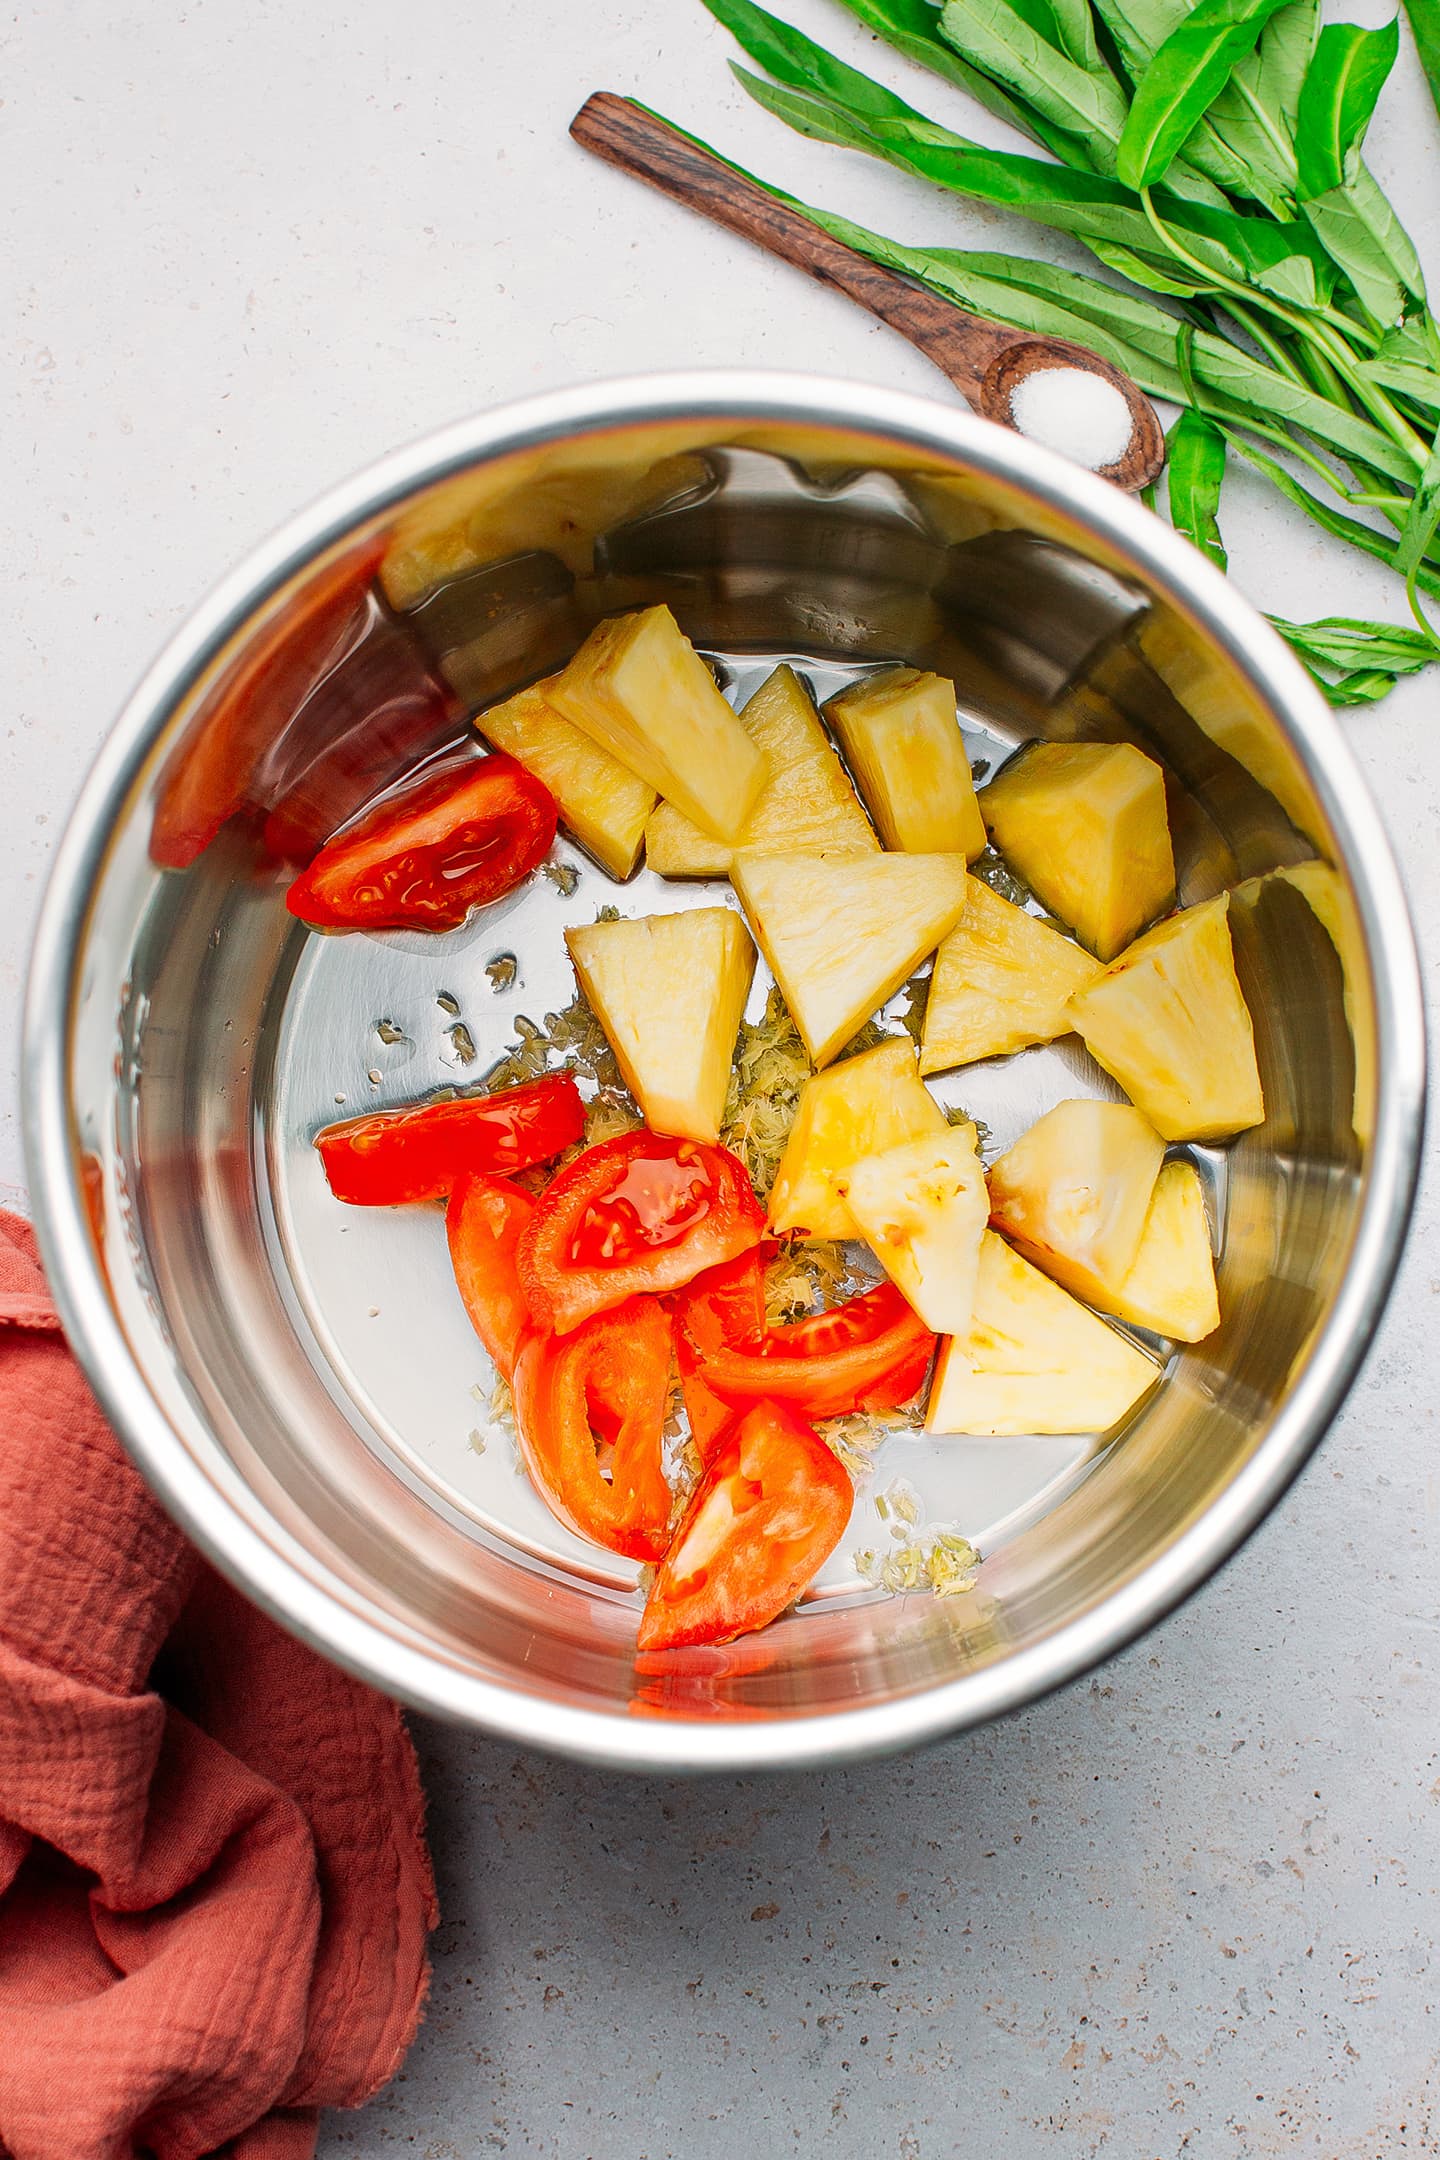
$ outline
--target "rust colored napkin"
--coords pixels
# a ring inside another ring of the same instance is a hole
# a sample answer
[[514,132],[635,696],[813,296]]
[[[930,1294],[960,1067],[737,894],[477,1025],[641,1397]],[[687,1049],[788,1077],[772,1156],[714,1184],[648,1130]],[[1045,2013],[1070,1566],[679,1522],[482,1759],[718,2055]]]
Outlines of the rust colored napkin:
[[286,1636],[207,1567],[149,1494],[108,1428],[61,1336],[27,1224],[0,1211],[0,2150],[19,2160],[195,2160],[298,2160],[314,2151],[319,2107],[358,2105],[394,2072],[415,2032],[427,1982],[425,1942],[436,1915],[416,1763],[398,1709]]

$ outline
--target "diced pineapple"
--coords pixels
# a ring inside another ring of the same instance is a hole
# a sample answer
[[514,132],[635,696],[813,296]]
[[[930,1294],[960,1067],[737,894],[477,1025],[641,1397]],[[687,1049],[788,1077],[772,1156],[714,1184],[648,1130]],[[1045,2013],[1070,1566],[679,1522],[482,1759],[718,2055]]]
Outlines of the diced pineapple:
[[560,712],[705,830],[730,843],[738,838],[765,781],[765,761],[666,606],[658,606],[600,623],[551,685],[551,699]]
[[814,1065],[826,1064],[961,919],[968,885],[963,854],[869,854],[829,851],[822,854],[740,854],[733,865],[732,880]]
[[849,1175],[847,1203],[856,1228],[927,1327],[940,1334],[966,1334],[973,1310],[980,1241],[987,1224],[988,1198],[973,1125],[967,1124],[915,1140],[859,1161]]
[[474,726],[490,743],[513,756],[548,787],[558,803],[562,822],[578,842],[617,879],[627,880],[636,868],[648,819],[657,801],[655,790],[559,713],[548,698],[552,678],[524,690],[476,717]]
[[[766,678],[740,711],[740,721],[766,761],[768,778],[736,845],[768,852],[807,851],[832,848],[878,851],[878,844],[842,765],[823,728],[808,695],[792,669],[783,665]],[[728,875],[736,849],[704,832],[670,803],[660,804],[646,829],[646,865],[667,878]]]
[[931,1433],[1001,1437],[1106,1432],[1129,1414],[1160,1377],[1160,1367],[1133,1344],[1010,1249],[1001,1237],[987,1230],[981,1241],[974,1308],[969,1332],[942,1342],[929,1400],[925,1429]]
[[1098,1303],[1127,1276],[1137,1257],[1164,1151],[1163,1141],[1138,1110],[1126,1104],[1084,1099],[1066,1100],[1045,1114],[992,1166],[990,1177],[991,1220],[1035,1263],[1071,1292]]
[[862,795],[888,849],[916,853],[961,853],[971,859],[985,848],[986,837],[957,715],[953,682],[909,667],[894,667],[849,687],[828,702],[825,712],[839,738]]
[[1109,960],[1172,902],[1175,878],[1161,767],[1130,744],[1039,743],[1008,764],[983,792],[979,804],[996,847],[1045,905],[1103,960]]
[[805,1081],[771,1194],[768,1229],[777,1234],[799,1230],[816,1239],[846,1239],[855,1234],[845,1197],[852,1172],[867,1158],[921,1138],[938,1139],[950,1132],[943,1113],[917,1076],[914,1049],[908,1038],[895,1038],[829,1068]]
[[1250,1016],[1236,975],[1228,919],[1229,895],[1224,894],[1178,913],[1137,941],[1070,1005],[1072,1022],[1095,1058],[1119,1082],[1160,1133],[1169,1141],[1222,1139],[1260,1123],[1266,1115]]
[[1067,1007],[1069,999],[1100,974],[1100,964],[1075,943],[972,878],[962,920],[937,951],[925,1012],[920,1071],[931,1073],[1048,1042],[1074,1029]]
[[1199,1342],[1220,1324],[1210,1232],[1201,1180],[1193,1164],[1176,1159],[1164,1165],[1156,1182],[1137,1257],[1127,1275],[1111,1294],[1095,1300],[1101,1309],[1133,1324],[1185,1342]]
[[566,940],[582,989],[614,1050],[619,1067],[649,1126],[659,1132],[712,1143],[718,1139],[735,1039],[753,975],[756,952],[740,918],[729,908],[706,908],[666,916],[601,921],[566,931]]

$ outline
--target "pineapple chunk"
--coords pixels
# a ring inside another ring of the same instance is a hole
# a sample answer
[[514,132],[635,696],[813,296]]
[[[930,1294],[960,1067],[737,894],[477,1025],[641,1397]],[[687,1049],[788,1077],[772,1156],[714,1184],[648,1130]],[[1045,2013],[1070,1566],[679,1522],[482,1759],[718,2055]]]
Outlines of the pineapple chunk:
[[1074,1028],[1067,1001],[1101,973],[1100,964],[1069,939],[972,878],[962,921],[938,949],[926,1007],[920,1066],[922,1073],[936,1072],[1051,1041]]
[[839,738],[862,795],[888,849],[916,853],[962,853],[969,859],[982,852],[987,840],[957,716],[954,683],[909,667],[894,667],[852,686],[829,701],[825,711]]
[[1114,1292],[1096,1301],[1102,1309],[1127,1322],[1185,1342],[1199,1342],[1220,1324],[1213,1258],[1202,1184],[1194,1165],[1180,1159],[1165,1164],[1155,1185],[1139,1250],[1133,1265]]
[[868,1158],[920,1139],[938,1140],[950,1133],[943,1112],[917,1076],[914,1049],[908,1038],[896,1038],[842,1062],[806,1080],[772,1190],[768,1226],[774,1234],[798,1230],[815,1239],[846,1239],[856,1234],[845,1197],[853,1170]]
[[1109,960],[1172,902],[1175,878],[1161,767],[1130,744],[1039,744],[1006,766],[982,794],[981,809],[995,845],[1046,906],[1103,960]]
[[977,1152],[975,1127],[967,1123],[860,1160],[849,1176],[847,1203],[859,1234],[869,1243],[889,1275],[927,1327],[939,1334],[967,1334],[973,1310],[980,1243],[989,1216],[985,1180]]
[[658,606],[600,623],[551,686],[551,697],[560,712],[704,829],[729,842],[737,840],[765,781],[765,761],[666,606]]
[[[772,852],[842,848],[877,851],[878,844],[842,765],[822,727],[811,700],[792,669],[783,665],[766,678],[740,711],[739,719],[767,762],[767,780],[737,845]],[[646,830],[646,865],[667,878],[728,875],[736,849],[700,830],[670,803],[656,809]]]
[[611,875],[623,881],[632,875],[638,862],[647,820],[656,803],[656,791],[563,717],[549,701],[550,682],[540,682],[476,717],[474,726],[491,744],[513,756],[552,791],[567,830]]
[[957,924],[965,905],[968,881],[963,854],[870,854],[830,851],[820,854],[740,854],[731,872],[735,888],[815,1066],[824,1066]]
[[1163,1141],[1138,1110],[1124,1104],[1077,1098],[1063,1102],[1041,1117],[993,1166],[990,1175],[991,1220],[1028,1257],[1071,1292],[1097,1303],[1106,1303],[1107,1291],[1123,1281],[1136,1261],[1164,1151]]
[[566,931],[566,941],[583,991],[610,1042],[623,1076],[650,1127],[659,1132],[707,1142],[718,1140],[735,1040],[753,974],[756,952],[738,915],[724,907],[692,910],[673,915],[602,921]]
[[1260,1123],[1266,1115],[1250,1016],[1236,975],[1228,919],[1229,895],[1224,894],[1178,913],[1137,941],[1070,1005],[1072,1022],[1095,1058],[1119,1082],[1160,1133],[1169,1141],[1222,1139]]
[[929,1401],[925,1430],[934,1433],[999,1437],[1105,1432],[1126,1416],[1160,1377],[1160,1367],[1133,1344],[1010,1249],[998,1235],[988,1230],[981,1240],[974,1309],[969,1331],[942,1342]]

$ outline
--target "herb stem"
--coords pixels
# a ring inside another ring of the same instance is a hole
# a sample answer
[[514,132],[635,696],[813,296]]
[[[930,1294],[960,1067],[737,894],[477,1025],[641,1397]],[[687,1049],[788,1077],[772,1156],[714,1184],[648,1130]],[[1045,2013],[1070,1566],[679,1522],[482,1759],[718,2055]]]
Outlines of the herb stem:
[[1286,325],[1302,342],[1308,342],[1327,356],[1350,391],[1415,466],[1417,478],[1426,464],[1426,447],[1393,406],[1383,391],[1353,372],[1354,355],[1330,329],[1327,320],[1331,310],[1317,311],[1309,322],[1284,303],[1256,288],[1247,289],[1192,256],[1154,209],[1152,190],[1145,186],[1138,191],[1145,214],[1161,245],[1206,283],[1233,298],[1249,299]]

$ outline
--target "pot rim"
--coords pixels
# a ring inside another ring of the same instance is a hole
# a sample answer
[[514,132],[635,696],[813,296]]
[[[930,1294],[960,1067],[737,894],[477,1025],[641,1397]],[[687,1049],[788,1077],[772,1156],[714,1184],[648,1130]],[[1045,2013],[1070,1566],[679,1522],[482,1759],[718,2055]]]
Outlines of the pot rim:
[[[381,459],[294,516],[218,584],[167,643],[125,705],[80,792],[53,862],[31,957],[22,1056],[25,1144],[35,1230],[63,1325],[99,1401],[148,1483],[205,1554],[257,1603],[319,1652],[417,1709],[592,1764],[655,1773],[796,1768],[848,1762],[935,1740],[1033,1701],[1105,1660],[1162,1618],[1229,1559],[1296,1478],[1338,1410],[1377,1328],[1400,1257],[1418,1175],[1424,1118],[1425,1036],[1419,963],[1407,903],[1380,817],[1332,712],[1287,645],[1212,563],[1133,499],[1039,445],[935,399],[797,372],[708,370],[626,378],[543,393],[455,423]],[[1374,1133],[1351,1251],[1335,1301],[1296,1380],[1248,1462],[1206,1511],[1137,1573],[1046,1638],[987,1667],[865,1709],[742,1723],[639,1719],[530,1696],[464,1671],[400,1623],[380,1625],[351,1590],[272,1521],[263,1530],[240,1509],[245,1485],[226,1465],[202,1469],[150,1391],[111,1304],[90,1233],[65,1087],[76,968],[95,879],[153,741],[200,675],[257,607],[316,556],[415,492],[485,459],[591,433],[668,421],[784,424],[855,431],[1013,484],[1143,566],[1176,609],[1202,629],[1252,683],[1293,742],[1346,863],[1373,966],[1378,1080]]]

